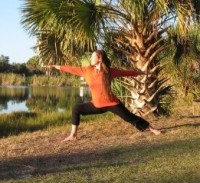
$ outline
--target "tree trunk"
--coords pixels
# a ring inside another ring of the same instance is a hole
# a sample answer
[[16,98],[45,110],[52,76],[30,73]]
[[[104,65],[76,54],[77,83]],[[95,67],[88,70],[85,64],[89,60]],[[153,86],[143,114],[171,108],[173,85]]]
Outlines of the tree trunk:
[[161,52],[169,46],[163,40],[163,38],[160,33],[156,31],[152,28],[153,29],[145,33],[142,28],[140,32],[135,29],[130,31],[126,31],[126,39],[122,39],[118,37],[115,39],[118,44],[113,48],[117,51],[120,51],[128,58],[129,68],[141,70],[147,74],[133,78],[128,77],[123,79],[122,83],[123,87],[127,90],[129,94],[125,97],[127,102],[127,106],[131,109],[132,112],[138,115],[143,116],[147,115],[151,113],[159,113],[160,107],[160,103],[164,96],[171,92],[171,86],[164,85],[168,78],[160,78],[159,75],[161,68],[158,60],[156,59]]

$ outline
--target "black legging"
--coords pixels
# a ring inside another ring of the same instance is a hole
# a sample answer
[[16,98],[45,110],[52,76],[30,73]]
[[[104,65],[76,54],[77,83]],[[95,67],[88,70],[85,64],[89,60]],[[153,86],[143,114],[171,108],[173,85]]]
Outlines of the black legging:
[[118,115],[119,116],[124,120],[127,122],[128,122],[135,126],[138,130],[143,131],[149,127],[149,123],[147,121],[140,117],[135,115],[132,113],[121,103],[117,105],[113,106],[104,107],[100,108],[97,108],[90,102],[86,103],[83,103],[77,104],[73,107],[72,114],[72,124],[77,125],[77,127],[80,123],[80,115],[100,114],[107,112],[109,112],[108,111]]

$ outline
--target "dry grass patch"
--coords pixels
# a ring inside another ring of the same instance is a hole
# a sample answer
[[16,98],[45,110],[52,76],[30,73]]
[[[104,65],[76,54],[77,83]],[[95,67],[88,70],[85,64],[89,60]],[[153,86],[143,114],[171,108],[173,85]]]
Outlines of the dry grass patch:
[[[122,176],[130,175],[129,179],[140,182],[150,180],[149,182],[158,181],[176,180],[169,177],[177,174],[171,171],[176,166],[180,175],[180,166],[184,168],[183,172],[189,172],[186,166],[191,163],[197,163],[193,161],[200,160],[200,154],[196,152],[200,136],[199,130],[200,122],[200,118],[169,118],[151,119],[153,126],[160,128],[164,132],[159,136],[155,136],[148,131],[142,133],[138,131],[129,124],[122,122],[117,116],[110,119],[104,119],[103,116],[95,120],[88,120],[86,123],[82,122],[79,129],[79,141],[63,143],[62,141],[70,131],[70,124],[58,127],[54,127],[44,130],[33,132],[25,132],[16,136],[15,135],[0,139],[0,180],[5,181],[13,180],[20,181],[35,182],[43,180],[42,182],[61,182],[65,180],[74,180],[74,182],[86,182],[90,179],[90,182],[124,182],[121,180],[123,177],[126,183],[128,179]],[[180,162],[180,155],[188,159]],[[193,175],[197,176],[194,167],[192,167]],[[161,178],[164,176],[170,176],[167,178]],[[158,174],[160,174],[160,178],[157,178]],[[197,157],[194,157],[194,151]],[[134,174],[130,173],[134,170]],[[152,172],[152,178],[150,175]]]

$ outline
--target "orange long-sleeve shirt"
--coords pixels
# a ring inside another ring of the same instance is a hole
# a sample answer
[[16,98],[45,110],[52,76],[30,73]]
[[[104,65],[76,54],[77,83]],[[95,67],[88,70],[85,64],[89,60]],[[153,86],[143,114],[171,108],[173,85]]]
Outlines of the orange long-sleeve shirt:
[[[94,67],[91,66],[87,67],[76,67],[64,65],[63,65],[61,66],[60,67],[60,71],[61,71],[84,77],[90,89],[92,97],[92,101],[91,101],[94,105],[95,107],[99,108],[101,107],[112,106],[116,105],[120,103],[119,99],[113,94],[112,100],[107,97],[103,96],[105,95],[105,89],[103,84],[102,75],[103,77],[103,72],[97,72]],[[140,74],[139,72],[132,70],[121,70],[113,68],[111,68],[110,71],[110,76],[111,80],[117,77],[130,76],[136,76]]]

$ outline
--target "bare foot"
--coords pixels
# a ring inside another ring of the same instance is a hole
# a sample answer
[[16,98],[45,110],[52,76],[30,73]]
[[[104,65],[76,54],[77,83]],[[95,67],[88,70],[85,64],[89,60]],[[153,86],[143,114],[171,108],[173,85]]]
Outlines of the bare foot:
[[149,127],[149,130],[156,135],[160,135],[161,133],[161,131],[156,129],[152,127]]
[[62,142],[72,141],[76,141],[78,139],[76,138],[78,137],[71,135],[62,140]]

